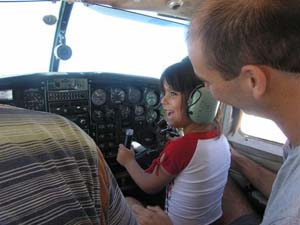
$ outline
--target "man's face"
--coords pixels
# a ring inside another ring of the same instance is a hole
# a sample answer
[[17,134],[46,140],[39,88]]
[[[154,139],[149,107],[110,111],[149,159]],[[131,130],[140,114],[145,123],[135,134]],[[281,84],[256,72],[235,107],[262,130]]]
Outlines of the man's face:
[[225,103],[250,112],[252,107],[253,99],[251,95],[245,86],[244,82],[241,81],[240,76],[234,79],[230,80],[224,80],[219,72],[208,68],[205,63],[206,61],[205,55],[202,53],[201,48],[202,50],[201,44],[199,40],[190,40],[188,48],[189,48],[189,56],[193,65],[196,74],[199,78],[205,82],[205,86],[209,89],[214,97],[219,100]]

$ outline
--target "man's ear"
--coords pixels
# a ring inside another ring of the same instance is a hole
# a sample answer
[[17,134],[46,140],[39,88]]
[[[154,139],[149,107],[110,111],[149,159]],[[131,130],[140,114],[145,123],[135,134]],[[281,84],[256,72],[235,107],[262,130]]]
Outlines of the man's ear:
[[252,92],[253,97],[257,99],[261,98],[266,92],[267,90],[267,86],[268,78],[266,73],[261,67],[254,65],[244,65],[241,70],[240,76],[246,83],[247,81],[247,86],[249,87]]

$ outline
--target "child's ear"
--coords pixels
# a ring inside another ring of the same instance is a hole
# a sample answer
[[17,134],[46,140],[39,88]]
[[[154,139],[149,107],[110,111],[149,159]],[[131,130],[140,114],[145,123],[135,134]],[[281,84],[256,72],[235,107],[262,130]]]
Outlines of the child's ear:
[[261,67],[254,65],[247,65],[242,67],[240,75],[242,79],[246,82],[246,84],[251,91],[254,98],[258,99],[262,97],[266,92],[267,90],[267,86],[268,78],[266,73]]

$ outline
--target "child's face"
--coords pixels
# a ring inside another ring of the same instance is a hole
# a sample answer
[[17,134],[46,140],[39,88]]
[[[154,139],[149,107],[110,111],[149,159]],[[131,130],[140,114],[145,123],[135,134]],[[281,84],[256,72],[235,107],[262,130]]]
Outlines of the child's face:
[[183,128],[190,122],[189,118],[188,118],[185,110],[186,106],[186,104],[184,101],[184,97],[181,92],[175,91],[165,82],[164,83],[164,96],[161,100],[161,103],[165,112],[165,118],[169,125],[175,128]]

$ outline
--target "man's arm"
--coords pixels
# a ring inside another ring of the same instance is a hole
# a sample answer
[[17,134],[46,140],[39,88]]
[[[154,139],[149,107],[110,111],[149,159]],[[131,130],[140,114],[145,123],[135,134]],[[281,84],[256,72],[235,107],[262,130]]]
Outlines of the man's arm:
[[106,163],[100,150],[98,150],[99,169],[98,174],[99,172],[99,177],[101,197],[101,201],[100,216],[101,224],[118,225],[137,225],[136,219],[132,212],[131,208],[128,205],[109,167]]
[[270,195],[272,188],[272,186],[276,176],[276,174],[260,165],[256,163],[250,159],[238,153],[233,149],[231,149],[231,167],[236,170],[241,172],[250,182],[253,186],[257,188],[264,196],[268,198]]

